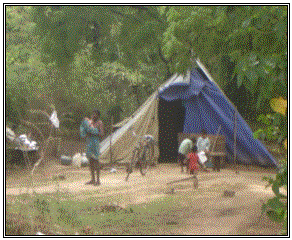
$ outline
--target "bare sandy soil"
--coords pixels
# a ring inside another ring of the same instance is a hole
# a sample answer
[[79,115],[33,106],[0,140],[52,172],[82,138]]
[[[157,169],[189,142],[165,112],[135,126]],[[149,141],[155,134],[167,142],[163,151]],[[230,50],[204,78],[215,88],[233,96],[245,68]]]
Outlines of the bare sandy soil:
[[[129,182],[125,182],[125,178],[126,174],[125,169],[120,168],[117,173],[111,173],[107,170],[102,170],[101,181],[102,186],[85,186],[84,184],[89,178],[89,172],[87,168],[77,169],[77,168],[54,165],[46,169],[46,171],[39,171],[34,177],[35,186],[34,191],[38,193],[52,193],[56,191],[56,184],[51,179],[58,175],[63,175],[66,179],[59,182],[59,190],[68,193],[76,198],[84,201],[89,200],[96,199],[96,201],[105,200],[109,202],[115,202],[122,207],[138,204],[147,204],[160,199],[163,201],[168,198],[172,198],[174,203],[168,211],[166,218],[170,221],[178,222],[179,226],[173,230],[166,232],[163,228],[159,228],[156,234],[179,235],[274,235],[279,231],[280,226],[272,222],[264,215],[261,217],[261,208],[262,202],[273,196],[271,189],[265,189],[265,184],[261,177],[274,174],[257,171],[240,171],[238,175],[232,169],[224,169],[219,172],[211,172],[209,173],[199,172],[198,176],[199,182],[199,188],[194,190],[192,181],[187,181],[176,183],[171,185],[167,185],[168,182],[181,179],[188,177],[188,175],[180,173],[179,167],[174,164],[162,164],[155,167],[143,177],[137,171],[130,175]],[[6,183],[6,195],[8,202],[11,195],[19,195],[27,190],[23,183],[28,181],[28,177],[24,175],[7,176]],[[235,191],[235,197],[223,197],[224,190]]]

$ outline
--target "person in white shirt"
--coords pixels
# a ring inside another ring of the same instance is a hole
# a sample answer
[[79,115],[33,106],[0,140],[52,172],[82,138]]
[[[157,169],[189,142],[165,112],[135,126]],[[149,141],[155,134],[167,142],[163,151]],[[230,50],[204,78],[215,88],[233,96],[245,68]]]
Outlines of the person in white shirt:
[[181,168],[181,172],[184,173],[183,166],[188,166],[187,160],[187,156],[191,151],[194,145],[196,140],[194,136],[192,136],[192,137],[184,139],[180,145],[179,147],[178,154],[178,162]]
[[210,140],[208,136],[207,138],[207,134],[205,130],[202,130],[202,136],[198,138],[197,142],[198,154],[200,162],[204,165],[204,163],[208,160],[206,154],[207,153],[209,152],[210,146]]

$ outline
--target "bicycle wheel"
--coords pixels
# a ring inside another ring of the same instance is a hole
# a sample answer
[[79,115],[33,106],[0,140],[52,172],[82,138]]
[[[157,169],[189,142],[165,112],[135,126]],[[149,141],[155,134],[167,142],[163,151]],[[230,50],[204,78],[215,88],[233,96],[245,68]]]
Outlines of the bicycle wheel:
[[130,162],[128,166],[126,172],[127,170],[127,175],[125,181],[128,181],[129,176],[133,171],[134,166],[135,166],[137,161],[138,161],[139,150],[137,148],[135,149],[134,149],[132,157]]
[[139,160],[139,169],[142,176],[144,176],[147,172],[149,169],[149,159],[151,150],[150,150],[149,146],[145,146],[143,149],[143,151],[140,159]]

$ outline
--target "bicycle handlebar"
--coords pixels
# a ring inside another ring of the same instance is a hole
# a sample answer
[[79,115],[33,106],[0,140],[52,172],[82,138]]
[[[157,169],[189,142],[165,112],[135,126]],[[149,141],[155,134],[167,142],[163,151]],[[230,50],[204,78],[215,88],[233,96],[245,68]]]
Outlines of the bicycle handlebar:
[[[142,136],[137,135],[135,131],[131,128],[130,128],[132,132],[132,134],[135,138],[136,137],[141,140],[147,140],[145,141],[149,140],[145,137],[146,135]],[[154,137],[151,135],[147,135],[147,136],[151,136],[152,137],[152,141],[154,141]]]

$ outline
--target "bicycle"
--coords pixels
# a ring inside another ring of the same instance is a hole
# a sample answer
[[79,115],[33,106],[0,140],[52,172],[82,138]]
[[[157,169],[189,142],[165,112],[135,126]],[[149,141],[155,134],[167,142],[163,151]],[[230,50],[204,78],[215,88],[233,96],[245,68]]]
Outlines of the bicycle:
[[[153,159],[155,151],[155,142],[152,135],[145,135],[142,137],[140,136],[138,141],[133,151],[131,160],[128,167],[127,168],[127,175],[125,180],[128,181],[128,179],[134,168],[139,168],[139,170],[142,176],[144,176],[148,171],[150,167],[153,163]],[[136,133],[133,130],[132,133],[135,137],[137,137]]]

